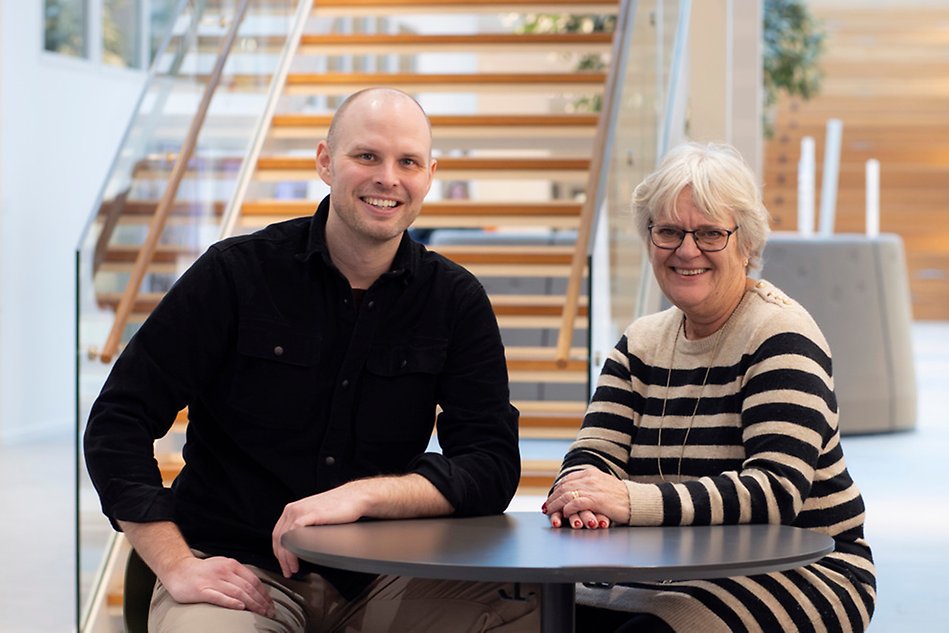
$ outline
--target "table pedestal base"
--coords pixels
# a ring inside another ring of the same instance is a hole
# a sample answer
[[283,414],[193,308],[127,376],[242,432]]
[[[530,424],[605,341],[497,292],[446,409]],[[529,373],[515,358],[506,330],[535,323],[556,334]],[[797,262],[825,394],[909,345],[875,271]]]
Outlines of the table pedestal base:
[[544,583],[542,587],[541,608],[541,632],[546,633],[573,633],[575,626],[575,583]]

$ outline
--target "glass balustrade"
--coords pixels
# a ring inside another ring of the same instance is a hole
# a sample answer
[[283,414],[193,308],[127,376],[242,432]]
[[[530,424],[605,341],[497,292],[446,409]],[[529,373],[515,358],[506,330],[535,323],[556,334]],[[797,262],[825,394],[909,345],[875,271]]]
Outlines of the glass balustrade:
[[636,3],[635,16],[628,24],[624,38],[626,45],[623,58],[612,62],[624,68],[614,97],[615,119],[604,151],[605,185],[597,196],[600,226],[594,238],[591,261],[594,290],[591,294],[591,373],[594,380],[605,357],[625,328],[642,310],[642,287],[650,280],[644,245],[636,233],[631,214],[632,189],[655,167],[662,150],[664,129],[683,129],[683,109],[674,101],[682,96],[675,88],[681,75],[683,41],[682,20],[688,16],[689,2],[679,0],[642,0]]
[[[94,586],[106,561],[112,530],[103,516],[81,459],[81,438],[92,401],[100,390],[114,358],[173,281],[220,235],[223,213],[234,193],[238,175],[267,102],[271,83],[296,19],[299,0],[249,0],[244,7],[242,0],[183,0],[156,55],[138,103],[76,250],[77,408],[77,449],[80,453],[77,481],[77,581],[81,623],[89,618],[90,595],[107,588]],[[138,265],[142,268],[137,290],[124,301],[129,309],[127,322],[118,329],[117,350],[102,352]],[[155,243],[154,254],[146,259],[140,255],[148,241]]]

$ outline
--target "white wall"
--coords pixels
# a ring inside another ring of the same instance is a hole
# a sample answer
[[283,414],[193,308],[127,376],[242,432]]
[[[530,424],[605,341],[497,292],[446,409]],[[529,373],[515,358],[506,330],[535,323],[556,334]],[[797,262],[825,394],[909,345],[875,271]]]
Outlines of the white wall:
[[762,119],[762,56],[763,0],[700,0],[692,3],[689,66],[690,116],[689,135],[691,139],[704,142],[727,142],[735,145],[760,178],[763,152]]
[[71,430],[74,420],[74,250],[141,89],[145,73],[108,68],[43,52],[42,1],[0,0],[0,442],[12,442]]

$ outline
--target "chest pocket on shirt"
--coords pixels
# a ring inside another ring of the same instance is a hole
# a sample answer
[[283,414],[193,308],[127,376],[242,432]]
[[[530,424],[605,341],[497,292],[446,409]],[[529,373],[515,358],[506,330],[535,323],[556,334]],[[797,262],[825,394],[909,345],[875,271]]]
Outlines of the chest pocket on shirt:
[[396,377],[408,374],[439,374],[443,368],[447,357],[447,341],[440,339],[425,339],[417,338],[410,343],[394,346],[373,346],[367,361],[367,368],[370,373],[383,377]]
[[276,321],[249,319],[240,321],[237,338],[238,366],[230,392],[230,401],[233,406],[251,415],[266,426],[286,428],[303,426],[313,415],[313,396],[318,366],[320,337],[317,333]]
[[448,340],[416,337],[406,344],[373,346],[366,362],[366,373],[359,404],[360,413],[357,417],[357,435],[364,451],[376,453],[373,458],[383,462],[400,461],[400,450],[419,452],[427,445],[433,427],[437,386],[447,358]]

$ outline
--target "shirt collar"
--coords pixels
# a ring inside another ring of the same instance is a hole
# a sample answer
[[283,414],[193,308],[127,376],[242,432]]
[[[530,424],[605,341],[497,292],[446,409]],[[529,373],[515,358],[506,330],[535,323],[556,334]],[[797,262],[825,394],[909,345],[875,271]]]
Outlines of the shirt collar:
[[[326,221],[329,213],[330,199],[329,194],[320,203],[316,211],[310,220],[310,226],[307,242],[304,250],[294,256],[299,260],[305,262],[310,261],[314,256],[319,255],[323,262],[330,266],[333,266],[325,236]],[[410,277],[416,273],[420,264],[423,247],[411,238],[408,231],[404,231],[390,270],[386,275],[398,276],[406,275]]]

